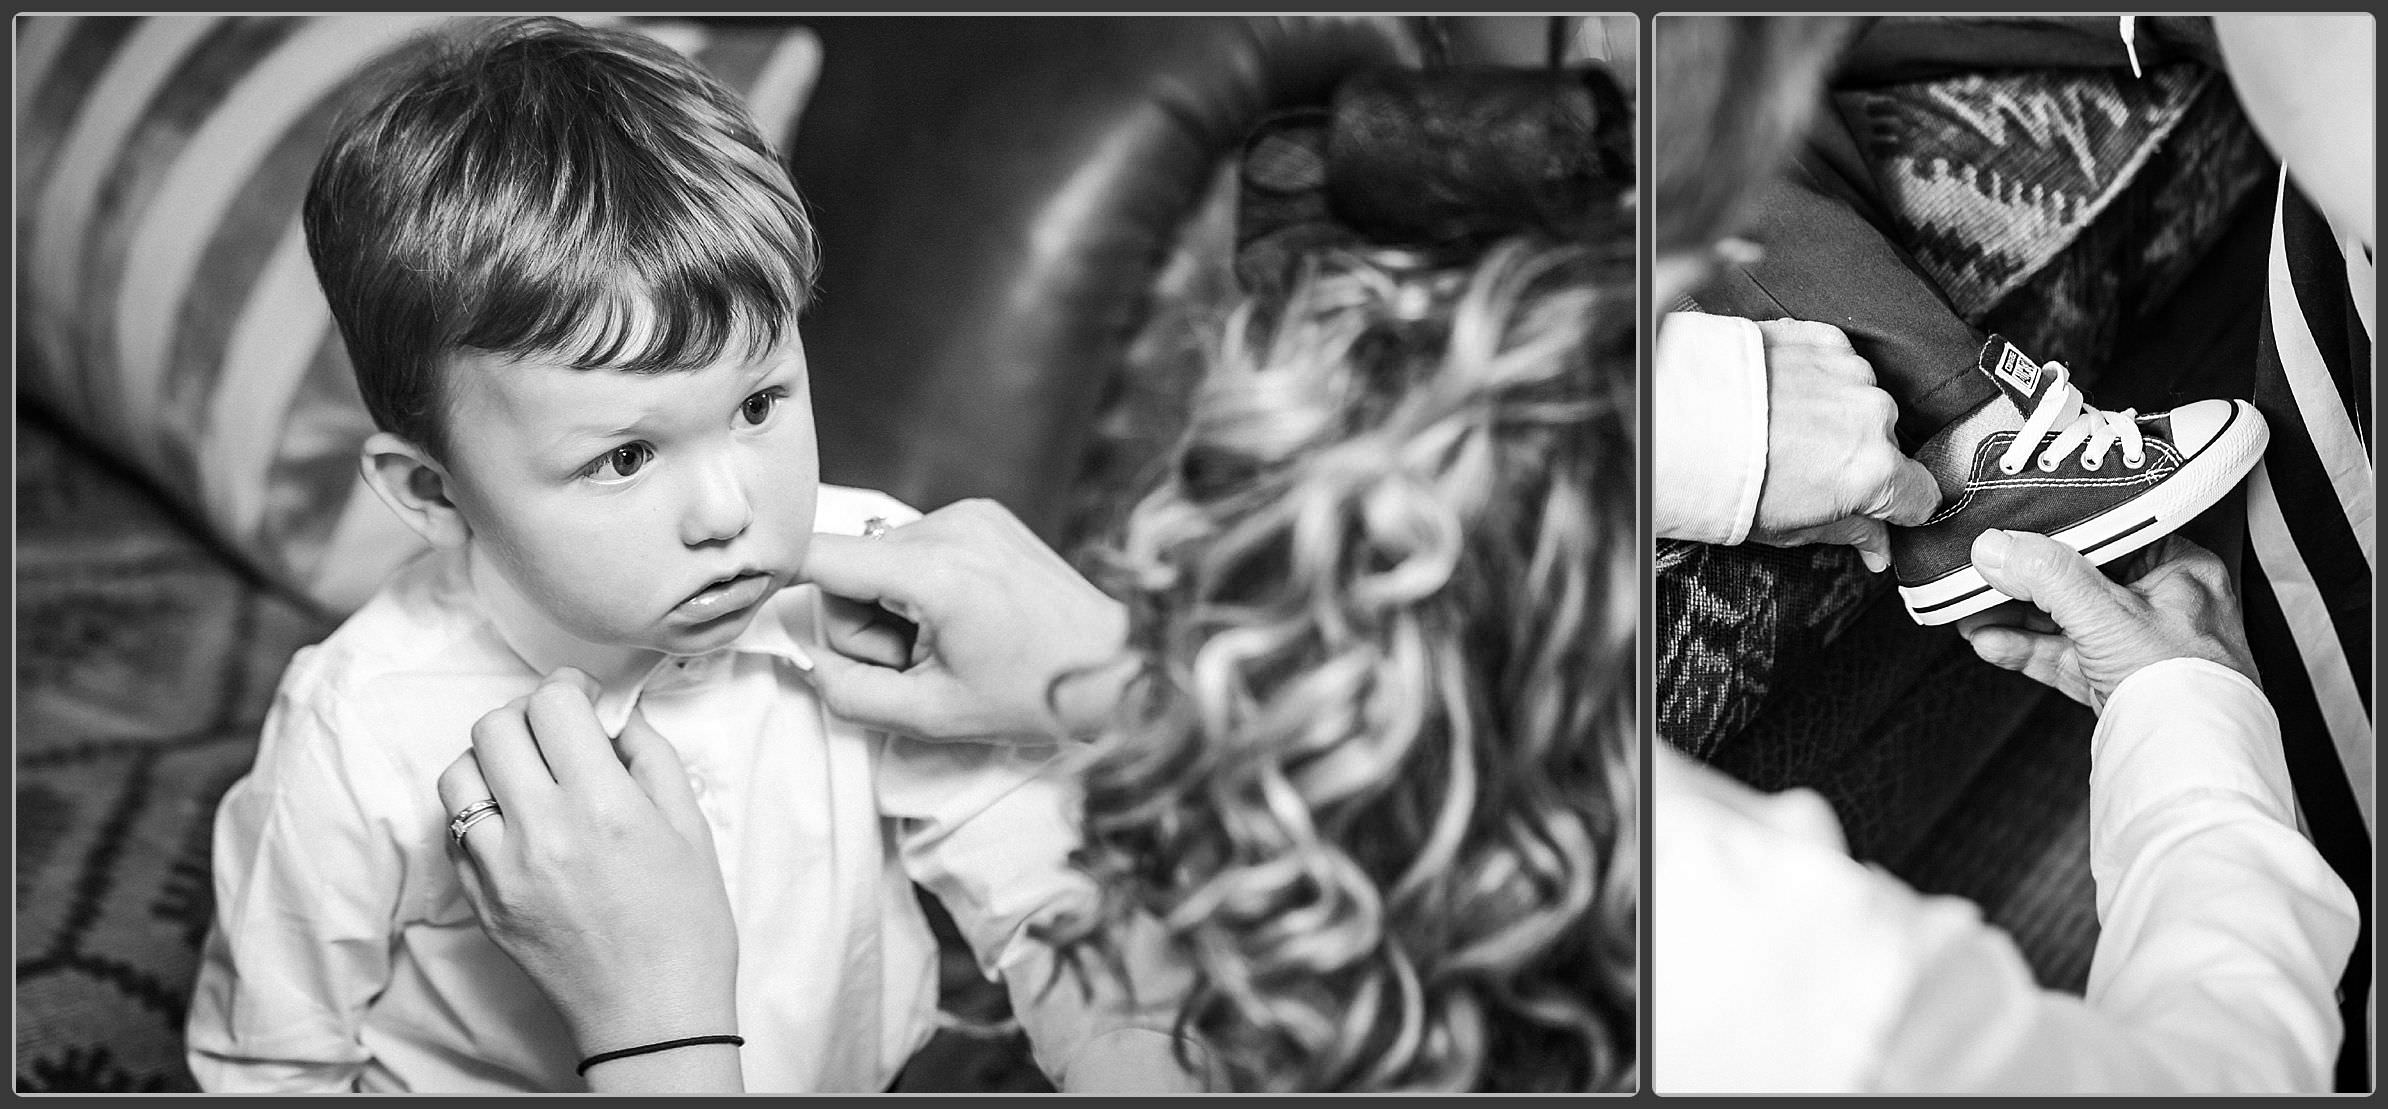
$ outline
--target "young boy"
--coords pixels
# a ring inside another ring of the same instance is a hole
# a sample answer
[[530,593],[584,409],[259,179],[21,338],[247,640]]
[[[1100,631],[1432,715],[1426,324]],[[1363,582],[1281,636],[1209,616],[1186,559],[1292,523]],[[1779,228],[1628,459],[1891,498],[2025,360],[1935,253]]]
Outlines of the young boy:
[[813,529],[862,532],[869,518],[913,515],[883,494],[820,486],[799,317],[815,269],[815,242],[792,181],[735,98],[684,59],[639,35],[529,19],[472,23],[420,44],[324,154],[305,205],[308,245],[379,429],[362,451],[365,474],[385,501],[433,545],[322,644],[298,653],[283,679],[253,770],[224,797],[214,834],[217,910],[187,1025],[189,1064],[206,1090],[553,1091],[586,1089],[561,1018],[481,931],[461,894],[436,776],[469,745],[473,722],[568,665],[599,679],[598,716],[617,732],[635,707],[677,748],[715,840],[740,933],[739,1028],[748,1089],[883,1091],[936,1027],[937,947],[913,892],[916,881],[940,896],[990,976],[1003,975],[1044,1070],[1068,1090],[1077,1070],[1180,1087],[1164,1005],[1138,1012],[1092,1000],[1069,978],[1047,991],[1054,960],[1031,926],[1091,903],[1092,884],[1070,866],[1077,796],[1044,747],[912,744],[831,718],[801,677],[821,633],[818,592],[797,583]]

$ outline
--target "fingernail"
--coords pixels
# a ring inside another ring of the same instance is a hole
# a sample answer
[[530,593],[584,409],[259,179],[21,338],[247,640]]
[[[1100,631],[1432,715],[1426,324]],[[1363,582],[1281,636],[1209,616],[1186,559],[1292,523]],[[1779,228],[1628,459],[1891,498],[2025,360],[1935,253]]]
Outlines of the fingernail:
[[2003,570],[2013,543],[2012,536],[2007,532],[1996,529],[1989,529],[1980,534],[1972,545],[1972,558],[1976,569]]
[[1886,557],[1870,549],[1864,548],[1859,548],[1861,560],[1869,571],[1878,573],[1887,568],[1889,562]]

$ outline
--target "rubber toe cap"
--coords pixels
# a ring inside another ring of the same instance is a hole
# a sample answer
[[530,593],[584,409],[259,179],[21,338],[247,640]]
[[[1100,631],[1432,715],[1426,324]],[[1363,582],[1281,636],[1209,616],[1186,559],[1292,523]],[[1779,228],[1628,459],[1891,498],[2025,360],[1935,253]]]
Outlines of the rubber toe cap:
[[2253,406],[2241,401],[2210,399],[2194,402],[2174,409],[2168,414],[2172,441],[2185,457],[2193,457],[2203,452],[2225,434],[2253,433],[2261,421]]

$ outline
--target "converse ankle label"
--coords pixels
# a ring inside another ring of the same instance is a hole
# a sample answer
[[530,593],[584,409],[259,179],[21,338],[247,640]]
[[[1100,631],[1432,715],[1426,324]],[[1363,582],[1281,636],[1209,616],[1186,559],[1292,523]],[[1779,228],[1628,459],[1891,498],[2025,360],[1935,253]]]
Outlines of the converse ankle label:
[[1994,371],[1995,375],[2026,397],[2033,395],[2041,367],[2026,357],[2011,344],[2004,347]]

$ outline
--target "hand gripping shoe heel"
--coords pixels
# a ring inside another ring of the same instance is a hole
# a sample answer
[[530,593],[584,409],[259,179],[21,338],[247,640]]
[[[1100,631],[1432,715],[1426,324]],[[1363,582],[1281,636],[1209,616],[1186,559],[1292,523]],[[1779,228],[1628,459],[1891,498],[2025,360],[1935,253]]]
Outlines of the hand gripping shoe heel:
[[2264,420],[2249,402],[2204,399],[2155,415],[2090,408],[2060,362],[2037,364],[1995,334],[1986,342],[1975,369],[1995,382],[2000,395],[1925,444],[1916,457],[1942,481],[1943,507],[1921,526],[1891,529],[1893,564],[1903,605],[1919,625],[1945,624],[2011,599],[1991,586],[1971,564],[1971,543],[1991,528],[2047,534],[2102,565],[2165,537],[2231,492],[2260,459],[2269,438]]

